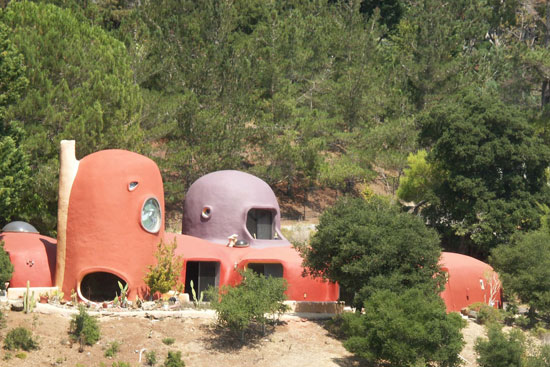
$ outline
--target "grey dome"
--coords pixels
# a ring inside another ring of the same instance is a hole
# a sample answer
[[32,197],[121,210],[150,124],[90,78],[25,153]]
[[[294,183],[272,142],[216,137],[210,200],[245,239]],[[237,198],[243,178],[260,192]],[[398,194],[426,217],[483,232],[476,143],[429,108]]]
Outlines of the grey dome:
[[28,223],[21,221],[14,221],[7,224],[2,228],[2,232],[14,232],[33,233],[39,233],[35,227]]

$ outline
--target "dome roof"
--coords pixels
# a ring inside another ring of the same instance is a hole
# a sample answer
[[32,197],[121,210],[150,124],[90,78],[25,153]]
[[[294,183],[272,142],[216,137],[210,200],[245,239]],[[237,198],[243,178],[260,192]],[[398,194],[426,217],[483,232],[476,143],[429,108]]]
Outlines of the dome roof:
[[275,195],[269,185],[259,178],[250,174],[233,170],[226,170],[210,173],[200,178],[193,183],[186,194],[182,225],[182,233],[226,245],[229,237],[235,234],[238,240],[243,240],[249,243],[251,247],[267,247],[288,246],[289,242],[283,237],[280,231],[280,209]]
[[37,229],[35,227],[28,223],[21,221],[14,221],[7,224],[2,228],[2,232],[14,232],[33,233],[39,233]]

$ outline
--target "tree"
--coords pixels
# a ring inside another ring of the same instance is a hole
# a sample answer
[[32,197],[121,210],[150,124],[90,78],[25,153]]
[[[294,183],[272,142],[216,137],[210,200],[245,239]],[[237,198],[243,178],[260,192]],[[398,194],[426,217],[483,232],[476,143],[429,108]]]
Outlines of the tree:
[[480,367],[523,367],[522,359],[525,352],[525,338],[520,330],[512,330],[506,335],[502,330],[500,326],[496,324],[489,325],[488,335],[488,339],[482,338],[477,338],[475,345],[475,350],[478,354],[477,361]]
[[438,229],[443,236],[444,247],[486,257],[490,249],[506,241],[517,230],[525,231],[539,227],[540,212],[537,208],[537,202],[547,202],[546,168],[550,165],[550,149],[528,124],[524,116],[517,108],[505,104],[490,92],[467,89],[447,98],[420,118],[421,133],[420,138],[423,145],[431,148],[426,160],[445,175],[434,189],[435,200],[431,200],[422,212],[431,224]]
[[356,327],[344,344],[347,349],[356,354],[372,361],[386,361],[395,366],[417,366],[431,365],[436,362],[438,366],[447,367],[458,366],[462,363],[458,356],[464,344],[461,329],[466,325],[458,313],[447,314],[445,306],[442,300],[436,293],[430,292],[426,293],[416,288],[410,288],[399,294],[388,290],[381,290],[374,292],[370,298],[364,303],[365,313],[356,316],[360,321],[360,327]]
[[320,222],[308,248],[303,253],[304,260],[303,264],[309,274],[316,277],[322,277],[339,283],[343,290],[354,295],[354,306],[361,307],[364,301],[377,290],[390,289],[397,292],[413,287],[428,289],[435,293],[440,282],[438,261],[441,253],[438,237],[434,230],[427,228],[420,218],[400,211],[398,207],[379,197],[374,197],[368,201],[346,197],[337,202],[335,206],[326,210],[320,218]]
[[529,304],[531,317],[535,316],[535,309],[546,313],[550,312],[550,233],[540,230],[524,234],[516,234],[508,244],[500,245],[492,251],[490,261],[499,274],[504,289],[512,296],[518,297],[523,302]]
[[5,121],[18,121],[26,133],[19,147],[28,157],[33,173],[33,189],[40,194],[40,202],[35,206],[31,222],[43,233],[53,234],[57,209],[58,148],[60,139],[75,139],[77,143],[77,156],[81,157],[104,148],[124,148],[141,152],[143,137],[139,124],[141,99],[138,88],[134,83],[129,61],[124,45],[110,36],[103,30],[77,18],[67,9],[60,9],[52,4],[26,2],[11,2],[0,14],[0,19],[9,29],[9,39],[24,57],[26,67],[25,76],[31,83],[21,92],[20,97],[6,109]]
[[0,241],[0,290],[5,290],[5,283],[11,280],[14,268],[10,260],[9,254],[4,250],[4,241]]

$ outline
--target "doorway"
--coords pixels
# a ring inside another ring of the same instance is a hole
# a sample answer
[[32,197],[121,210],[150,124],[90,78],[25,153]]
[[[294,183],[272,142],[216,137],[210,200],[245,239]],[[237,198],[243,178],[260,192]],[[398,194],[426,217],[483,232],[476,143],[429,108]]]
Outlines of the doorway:
[[[201,292],[202,294],[209,286],[218,287],[219,283],[219,275],[220,263],[213,261],[187,261],[185,273],[185,287],[184,292],[189,294],[191,302],[192,300],[191,280],[193,283],[193,287],[196,293],[197,299],[200,299]],[[208,301],[205,296],[202,301]]]
[[112,301],[118,295],[120,295],[120,288],[118,282],[120,282],[123,287],[127,284],[123,279],[111,273],[105,272],[95,272],[85,275],[83,278],[80,285],[80,294],[89,301],[96,302]]

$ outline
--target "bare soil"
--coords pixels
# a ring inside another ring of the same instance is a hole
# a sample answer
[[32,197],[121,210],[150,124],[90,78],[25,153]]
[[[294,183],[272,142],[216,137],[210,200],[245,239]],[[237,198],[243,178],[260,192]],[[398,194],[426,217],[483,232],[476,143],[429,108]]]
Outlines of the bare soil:
[[[356,358],[344,348],[341,341],[330,335],[325,327],[326,321],[307,320],[293,315],[285,315],[279,325],[268,329],[265,336],[249,337],[249,342],[243,345],[239,339],[216,328],[212,312],[183,311],[178,313],[148,313],[143,311],[133,316],[112,312],[99,316],[101,339],[96,345],[85,347],[83,352],[79,352],[79,345],[71,343],[68,333],[71,316],[65,311],[38,310],[30,314],[10,311],[6,312],[8,327],[0,331],[2,337],[12,328],[23,326],[30,329],[39,340],[40,350],[27,352],[24,359],[16,358],[15,353],[0,349],[0,366],[71,366],[110,367],[116,362],[128,362],[133,367],[145,365],[145,351],[142,355],[142,363],[139,363],[140,350],[157,351],[158,366],[163,363],[168,351],[181,351],[186,366],[282,366],[289,367],[298,366],[326,367],[370,366],[367,362]],[[469,321],[464,333],[467,343],[461,355],[466,360],[465,367],[476,367],[473,347],[476,337],[484,335],[484,327]],[[103,356],[109,345],[113,341],[121,342],[120,351],[113,359]],[[166,338],[174,338],[174,344],[168,346],[162,342]],[[8,360],[3,359],[8,352],[12,357]]]

